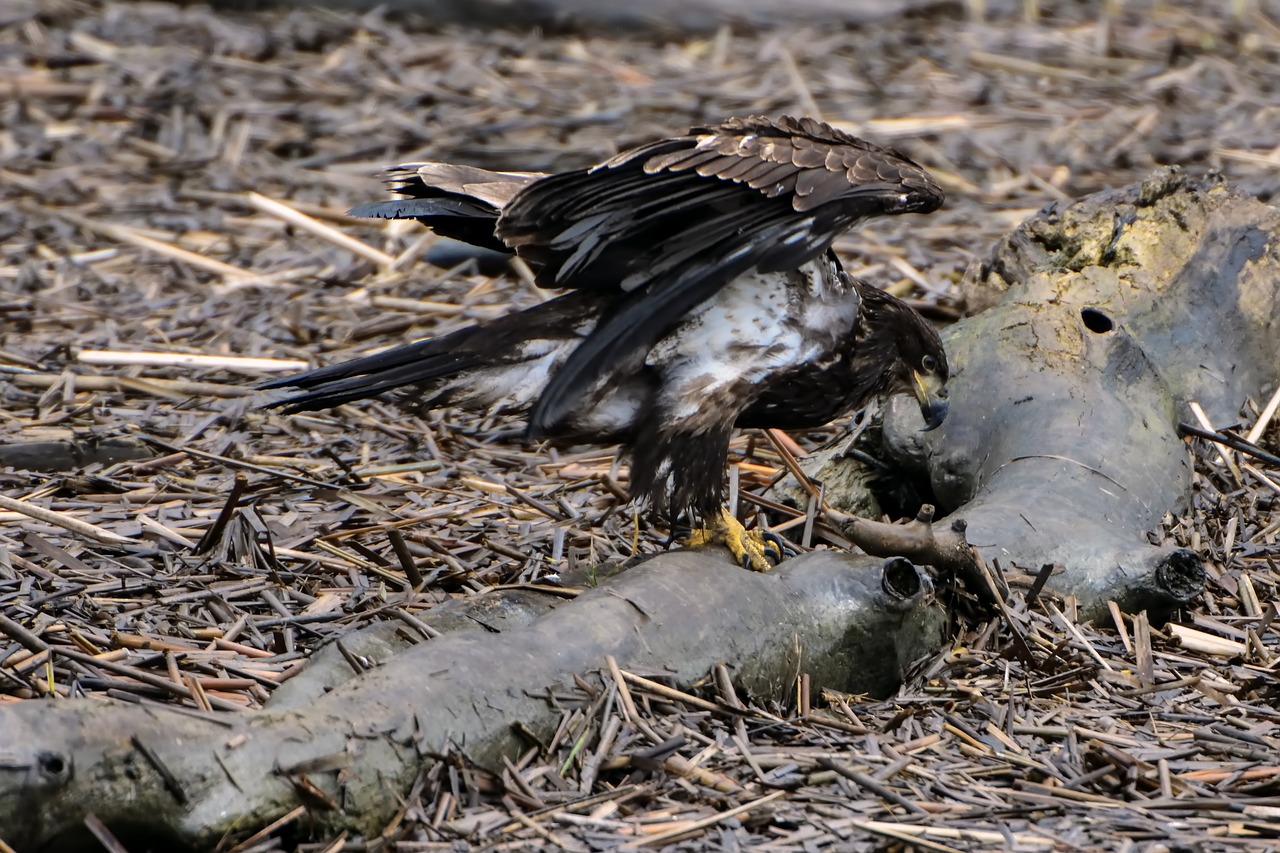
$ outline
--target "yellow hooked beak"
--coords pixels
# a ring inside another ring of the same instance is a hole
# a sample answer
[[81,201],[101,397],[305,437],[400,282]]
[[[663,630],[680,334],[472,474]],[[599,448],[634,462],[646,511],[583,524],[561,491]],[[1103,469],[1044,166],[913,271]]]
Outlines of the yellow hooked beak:
[[913,371],[914,389],[925,423],[923,431],[929,431],[935,429],[942,424],[947,414],[949,406],[946,389],[943,381],[937,374]]

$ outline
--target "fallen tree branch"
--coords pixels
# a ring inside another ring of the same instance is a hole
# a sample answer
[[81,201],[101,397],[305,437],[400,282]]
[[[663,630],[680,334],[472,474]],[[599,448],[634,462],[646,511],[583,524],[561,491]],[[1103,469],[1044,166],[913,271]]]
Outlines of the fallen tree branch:
[[903,524],[894,524],[872,520],[829,508],[824,511],[824,516],[870,555],[885,557],[898,555],[921,565],[929,565],[970,581],[981,580],[981,574],[974,551],[965,538],[966,524],[959,518],[938,527],[933,524],[934,506],[926,504],[914,520]]
[[102,438],[77,436],[70,430],[64,430],[65,437],[49,440],[0,444],[0,467],[43,472],[67,472],[98,464],[105,466],[118,462],[146,458],[154,454],[138,440],[127,437],[114,437]]
[[[1054,566],[1047,588],[1077,597],[1085,617],[1104,615],[1109,599],[1134,612],[1149,608],[1157,617],[1191,600],[1204,585],[1204,570],[1196,553],[1159,540],[1162,518],[1186,510],[1192,485],[1189,455],[1178,428],[1195,402],[1217,423],[1233,423],[1245,398],[1271,391],[1280,381],[1280,288],[1280,212],[1212,177],[1194,181],[1168,169],[1137,185],[1046,208],[1007,237],[965,280],[970,305],[989,308],[954,325],[944,336],[952,368],[951,411],[942,429],[922,435],[916,415],[894,402],[884,414],[882,455],[922,474],[951,532],[904,529],[891,537],[876,523],[850,522],[841,531],[869,551],[901,553],[956,569],[955,522],[963,523],[963,538],[984,557],[1035,575],[1043,565]],[[857,483],[856,476],[819,471],[833,504],[857,505],[857,495],[833,495],[832,482]]]
[[[77,849],[88,815],[95,815],[124,843],[208,849],[229,833],[253,831],[304,805],[318,830],[377,833],[424,767],[455,750],[492,771],[530,746],[512,725],[545,742],[554,732],[562,713],[547,697],[572,688],[575,676],[602,669],[607,655],[627,670],[664,674],[684,689],[723,661],[739,685],[759,695],[784,698],[804,673],[816,687],[884,695],[896,688],[905,665],[941,642],[945,621],[927,576],[905,559],[877,560],[822,551],[804,555],[767,574],[745,573],[720,552],[679,551],[659,556],[509,632],[465,631],[429,639],[356,676],[339,677],[322,696],[310,691],[263,711],[224,715],[118,702],[17,703],[0,707],[0,819],[5,841],[19,849]],[[598,689],[603,683],[597,674],[586,681]]]

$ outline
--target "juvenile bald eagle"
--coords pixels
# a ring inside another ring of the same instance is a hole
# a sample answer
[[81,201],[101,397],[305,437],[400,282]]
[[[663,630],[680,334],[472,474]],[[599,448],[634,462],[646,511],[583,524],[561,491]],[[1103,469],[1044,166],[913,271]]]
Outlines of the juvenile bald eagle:
[[393,190],[403,198],[356,207],[352,215],[417,219],[439,233],[485,247],[514,251],[536,268],[538,285],[569,291],[538,306],[438,337],[272,382],[267,387],[292,386],[306,391],[275,403],[292,411],[318,409],[403,388],[430,407],[451,406],[527,415],[529,437],[624,443],[631,451],[630,493],[670,520],[689,510],[708,526],[701,539],[725,540],[740,561],[758,570],[769,568],[765,547],[722,508],[723,478],[729,442],[734,427],[812,428],[825,424],[881,394],[913,393],[929,429],[946,415],[947,358],[935,329],[904,302],[843,272],[830,246],[839,234],[867,216],[933,211],[944,195],[924,169],[903,156],[807,118],[751,118],[730,120],[626,151],[590,169],[551,175],[502,173],[436,163],[402,165],[392,170]]

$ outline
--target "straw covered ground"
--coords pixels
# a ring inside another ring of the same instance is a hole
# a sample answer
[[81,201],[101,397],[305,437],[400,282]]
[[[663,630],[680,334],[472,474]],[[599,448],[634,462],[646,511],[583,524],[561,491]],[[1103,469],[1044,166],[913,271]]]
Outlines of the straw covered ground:
[[[1280,184],[1280,21],[1266,3],[1047,3],[976,19],[977,2],[854,30],[729,34],[673,40],[432,29],[417,21],[315,10],[235,16],[197,6],[64,0],[0,1],[0,446],[0,702],[41,702],[88,695],[216,709],[259,707],[320,643],[371,621],[400,619],[410,628],[434,603],[512,583],[555,584],[602,560],[661,550],[667,537],[619,500],[627,474],[610,448],[522,447],[518,425],[445,411],[413,417],[378,401],[295,418],[262,411],[253,384],[269,375],[444,331],[545,298],[517,273],[494,278],[424,262],[435,240],[412,223],[372,224],[342,215],[354,203],[380,198],[379,166],[417,158],[539,170],[585,165],[628,145],[726,115],[791,112],[817,115],[906,150],[944,183],[949,204],[930,218],[872,223],[839,243],[850,269],[913,300],[940,323],[963,313],[956,285],[970,261],[1042,204],[1141,179],[1156,163],[1217,170],[1267,200]],[[745,705],[709,678],[710,704],[608,679],[605,693],[564,695],[561,733],[493,778],[459,760],[436,764],[380,839],[311,838],[301,809],[264,837],[227,839],[227,850],[365,850],[384,840],[403,850],[647,847],[694,850],[1266,850],[1280,834],[1280,711],[1277,702],[1280,464],[1200,443],[1194,510],[1162,532],[1205,556],[1210,589],[1173,625],[1117,612],[1108,624],[1076,624],[1071,601],[1011,599],[1006,617],[966,624],[888,700],[832,695],[811,707]],[[735,443],[740,503],[783,471],[776,449],[753,434]],[[839,426],[793,439],[807,450],[839,434]],[[1245,431],[1268,401],[1241,401]],[[1263,422],[1257,440],[1275,451],[1277,428]]]

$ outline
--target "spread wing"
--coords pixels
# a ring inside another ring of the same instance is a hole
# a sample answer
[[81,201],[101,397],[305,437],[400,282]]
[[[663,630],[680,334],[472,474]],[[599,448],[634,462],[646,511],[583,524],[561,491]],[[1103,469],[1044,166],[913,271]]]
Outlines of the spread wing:
[[501,211],[497,236],[539,267],[538,283],[550,287],[620,289],[629,295],[563,365],[544,392],[530,419],[530,433],[541,434],[565,418],[583,393],[635,352],[646,349],[692,308],[745,271],[789,271],[823,253],[844,230],[868,216],[933,211],[943,202],[942,190],[921,167],[891,149],[879,147],[809,118],[738,118],[625,152],[593,169],[550,176],[521,189]]

